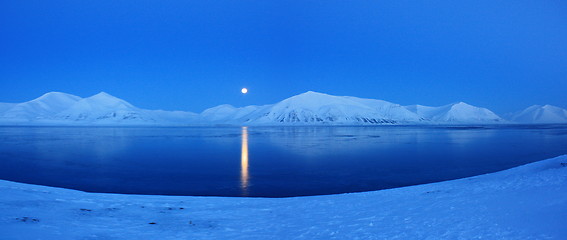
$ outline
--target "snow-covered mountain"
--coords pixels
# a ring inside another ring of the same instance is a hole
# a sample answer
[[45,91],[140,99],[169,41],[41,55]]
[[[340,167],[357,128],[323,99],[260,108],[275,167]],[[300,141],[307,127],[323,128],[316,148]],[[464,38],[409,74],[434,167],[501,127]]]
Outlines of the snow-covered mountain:
[[102,92],[95,95],[78,101],[66,109],[56,114],[54,119],[61,119],[74,121],[93,122],[117,123],[125,121],[131,123],[142,123],[155,122],[151,115],[144,110],[135,107],[129,103],[121,99],[115,97],[104,92]]
[[264,109],[269,106],[257,106],[253,105],[240,108],[237,108],[231,105],[225,104],[211,108],[207,109],[200,114],[201,118],[206,122],[221,123],[232,124],[236,124],[250,121],[254,117],[254,113],[262,112],[260,110]]
[[272,105],[238,108],[228,105],[221,105],[204,111],[201,115],[208,121],[222,123],[253,125],[365,125],[388,124],[465,124],[469,123],[480,124],[488,124],[505,122],[502,118],[487,109],[473,106],[461,102],[440,107],[431,107],[416,105],[407,107],[381,100],[360,98],[347,96],[335,96],[311,91],[294,96]]
[[178,125],[197,124],[201,122],[201,117],[197,114],[192,112],[182,111],[176,111],[154,110],[143,110],[148,114],[154,119],[156,124],[161,125],[169,125],[171,124]]
[[291,124],[295,125],[310,124],[336,124],[340,125],[361,124],[394,124],[417,123],[423,121],[420,117],[404,108],[400,105],[380,100],[366,99],[352,97],[334,96],[326,94],[309,91],[286,99],[275,104],[262,107],[251,113],[246,115],[246,119],[245,124],[257,124],[261,125],[272,124]]
[[533,105],[518,113],[512,115],[511,120],[515,122],[522,123],[567,123],[567,110],[559,107],[548,105],[540,106],[542,105]]
[[520,123],[567,123],[567,110],[547,105],[543,106],[533,106],[515,115],[510,122],[503,119],[488,109],[474,106],[461,102],[438,107],[431,107],[419,105],[404,106],[381,100],[344,96],[336,96],[309,91],[272,104],[260,106],[235,107],[227,104],[207,109],[199,114],[181,111],[148,110],[139,108],[123,100],[103,92],[86,98],[58,92],[50,92],[36,99],[22,103],[0,103],[0,124],[31,124],[110,125],[271,125],[360,125],[425,124],[475,124]]
[[458,103],[450,104],[438,107],[433,107],[418,105],[405,106],[407,109],[425,119],[437,123],[498,123],[506,121],[491,111],[485,108],[476,107],[463,102]]
[[3,113],[12,108],[16,105],[18,104],[12,103],[0,103],[0,115],[1,117]]
[[27,102],[15,104],[3,104],[2,108],[6,108],[5,111],[1,112],[0,119],[11,121],[34,121],[34,120],[50,118],[51,116],[68,108],[79,101],[81,98],[77,96],[59,92],[49,92],[36,99]]
[[50,92],[36,99],[27,102],[15,104],[11,103],[0,103],[0,123],[11,124],[78,124],[82,125],[89,124],[145,125],[149,124],[154,125],[167,124],[184,124],[197,121],[198,115],[194,113],[178,111],[148,110],[138,108],[127,102],[104,92],[85,98],[58,92]]

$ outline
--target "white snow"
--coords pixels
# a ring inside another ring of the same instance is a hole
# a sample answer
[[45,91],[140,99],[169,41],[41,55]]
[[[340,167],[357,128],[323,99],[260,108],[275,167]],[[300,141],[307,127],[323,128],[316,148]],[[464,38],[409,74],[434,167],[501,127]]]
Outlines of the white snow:
[[404,107],[398,104],[391,103],[386,101],[373,99],[368,99],[353,97],[345,97],[345,98],[367,105],[381,115],[380,117],[384,119],[393,119],[397,121],[404,122],[419,122],[425,120],[420,116],[415,114]]
[[104,92],[99,93],[90,97],[82,98],[68,94],[56,92],[51,92],[31,101],[17,104],[4,103],[0,104],[0,124],[16,124],[61,125],[184,125],[188,123],[195,123],[199,122],[199,116],[195,113],[179,111],[148,110],[138,108],[123,100]]
[[223,104],[212,108],[207,109],[200,114],[200,116],[204,121],[214,123],[233,123],[237,124],[240,122],[245,122],[251,120],[247,116],[259,110],[265,108],[260,106],[248,106],[240,108],[237,108],[231,105],[227,104]]
[[419,122],[419,117],[398,105],[384,101],[351,97],[334,96],[310,91],[305,93],[291,97],[264,109],[254,118],[249,123],[267,124],[280,123],[288,124],[293,123],[306,124],[304,123],[317,124],[388,124],[414,122]]
[[250,125],[348,125],[371,124],[395,124],[420,123],[423,119],[399,105],[380,100],[367,99],[345,96],[336,96],[310,91],[294,96],[293,96],[275,104],[256,107],[235,108],[229,105],[222,105],[204,111],[202,114],[207,120],[228,123],[232,123]]
[[61,119],[74,121],[99,122],[122,122],[124,121],[141,123],[148,122],[154,122],[155,120],[143,110],[137,108],[123,100],[110,95],[104,92],[102,92],[93,96],[86,98],[80,100],[65,110],[55,115],[55,119]]
[[7,109],[2,114],[0,118],[15,121],[31,121],[46,118],[68,108],[81,99],[80,97],[74,95],[58,92],[49,92],[33,100],[26,102],[13,105]]
[[488,109],[474,106],[462,102],[436,107],[417,105],[405,106],[381,100],[344,96],[335,96],[318,92],[308,91],[273,104],[258,106],[253,105],[239,108],[227,104],[207,109],[199,114],[180,111],[147,110],[136,107],[126,101],[102,92],[91,97],[83,98],[64,93],[52,92],[31,101],[22,103],[0,103],[0,125],[139,125],[185,125],[324,125],[341,125],[420,124],[491,124],[514,123],[567,123],[567,110],[548,105],[542,106],[533,106],[516,115],[510,123]]
[[500,172],[451,181],[363,193],[273,199],[263,198],[195,197],[151,196],[91,193],[4,181],[0,181],[0,231],[2,239],[228,239],[523,239],[565,239],[567,232],[567,154]]
[[195,113],[183,111],[176,111],[154,110],[143,110],[148,114],[152,117],[151,118],[157,121],[153,124],[160,125],[182,125],[190,123],[196,123],[200,121],[200,116]]
[[0,116],[6,111],[12,108],[16,105],[18,104],[15,103],[0,103]]
[[458,103],[450,104],[438,107],[433,107],[418,105],[406,106],[407,109],[430,121],[440,123],[498,123],[506,121],[491,111],[485,108],[476,107],[463,102]]
[[513,115],[511,119],[513,121],[523,123],[567,123],[567,109],[560,108],[555,106],[547,105],[542,106],[540,105],[533,105],[518,113]]

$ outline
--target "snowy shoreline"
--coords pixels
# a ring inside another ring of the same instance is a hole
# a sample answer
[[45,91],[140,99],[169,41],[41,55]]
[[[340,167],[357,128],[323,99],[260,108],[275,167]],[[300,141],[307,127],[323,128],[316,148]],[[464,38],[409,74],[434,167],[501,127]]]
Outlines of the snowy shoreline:
[[290,198],[255,198],[160,196],[90,193],[72,190],[4,181],[0,180],[0,230],[3,239],[358,239],[560,239],[567,236],[567,229],[563,226],[567,219],[567,154],[499,172],[456,180],[392,189],[360,193]]

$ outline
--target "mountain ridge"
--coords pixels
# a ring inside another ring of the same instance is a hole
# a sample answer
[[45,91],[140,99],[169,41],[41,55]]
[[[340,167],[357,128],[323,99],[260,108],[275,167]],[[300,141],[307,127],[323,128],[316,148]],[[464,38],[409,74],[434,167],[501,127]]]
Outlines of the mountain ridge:
[[543,123],[567,123],[567,110],[549,105],[533,105],[505,120],[487,108],[478,107],[462,102],[458,102],[437,107],[418,105],[403,106],[399,104],[377,99],[360,98],[351,96],[338,96],[311,91],[289,97],[276,103],[259,106],[255,105],[240,107],[224,104],[207,109],[199,113],[180,111],[148,110],[139,108],[124,100],[103,92],[84,98],[61,92],[49,92],[35,99],[21,103],[0,103],[0,125],[13,124],[32,125],[36,124],[87,125],[247,125],[362,125],[379,125],[464,124],[489,124],[522,123],[534,124]]
[[510,119],[513,121],[526,123],[537,124],[565,123],[567,123],[567,110],[562,108],[550,105],[532,105],[522,111],[512,115]]
[[22,121],[32,121],[39,118],[39,119],[48,117],[53,114],[55,114],[69,107],[81,99],[80,97],[62,92],[49,92],[39,97],[29,101],[21,103],[15,103],[14,105],[2,112],[2,117]]

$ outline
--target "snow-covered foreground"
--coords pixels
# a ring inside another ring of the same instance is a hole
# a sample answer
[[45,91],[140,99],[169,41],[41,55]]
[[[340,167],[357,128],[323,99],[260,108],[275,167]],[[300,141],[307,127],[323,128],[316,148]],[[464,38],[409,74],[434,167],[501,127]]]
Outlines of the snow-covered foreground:
[[402,188],[361,193],[321,196],[271,199],[259,198],[187,197],[126,195],[91,193],[4,181],[0,181],[0,239],[567,239],[567,155],[565,155],[504,171],[465,179]]

